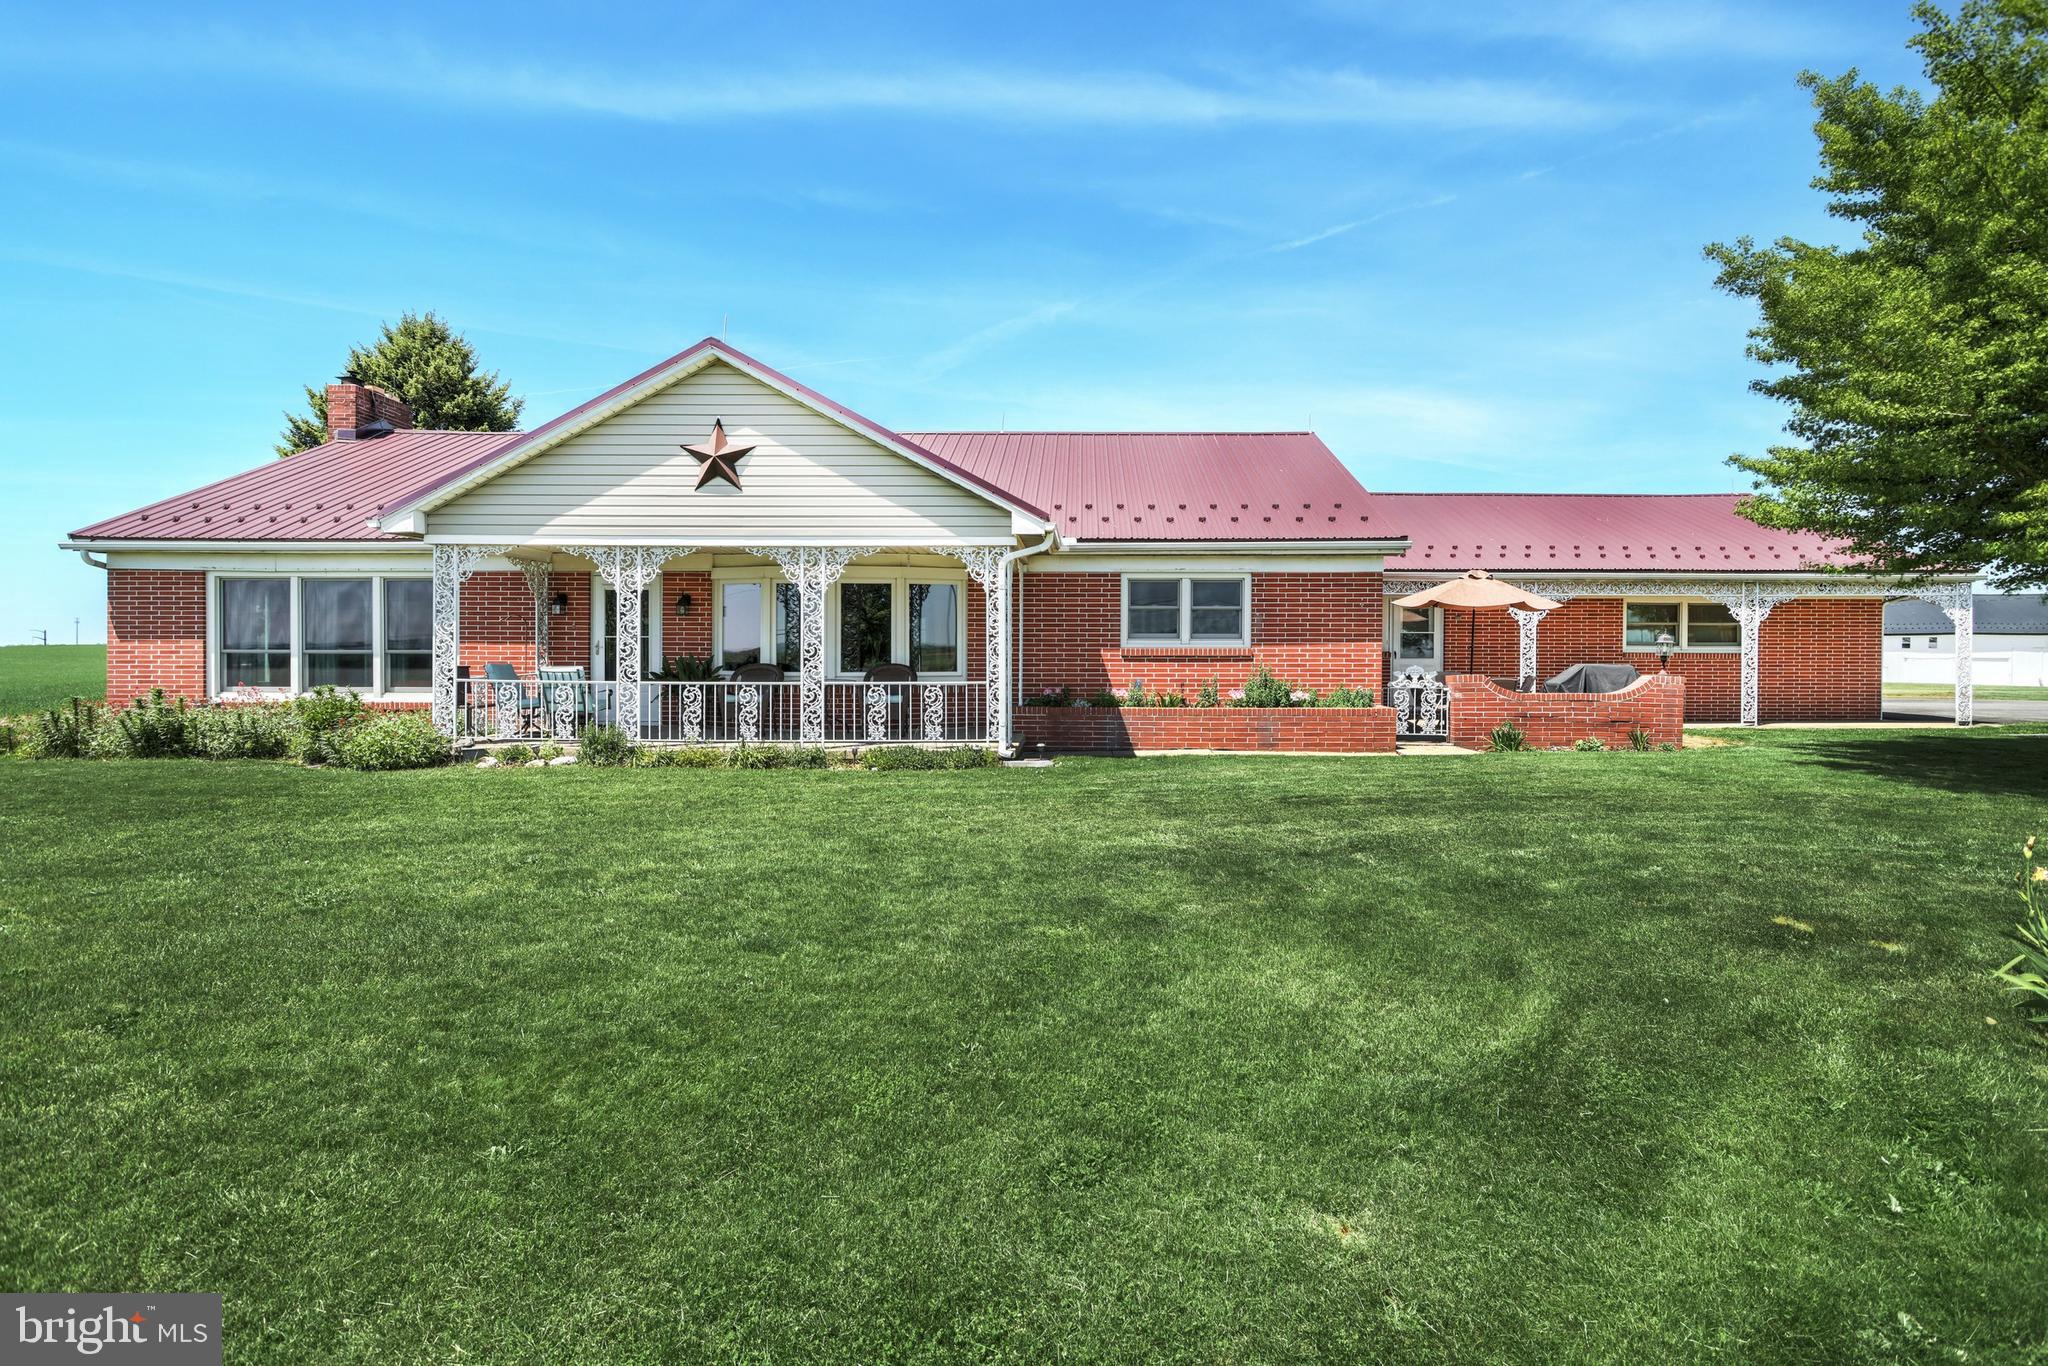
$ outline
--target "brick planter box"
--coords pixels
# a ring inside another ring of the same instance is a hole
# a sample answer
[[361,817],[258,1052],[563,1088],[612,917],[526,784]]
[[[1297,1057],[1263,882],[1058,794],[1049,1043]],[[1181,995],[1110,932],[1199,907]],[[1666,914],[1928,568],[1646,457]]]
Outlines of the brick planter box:
[[1450,742],[1473,749],[1488,749],[1491,730],[1509,720],[1525,732],[1529,748],[1567,747],[1584,738],[1600,739],[1609,749],[1628,749],[1630,732],[1638,728],[1648,733],[1653,744],[1682,745],[1685,692],[1684,677],[1671,673],[1647,674],[1617,693],[1603,694],[1521,693],[1501,688],[1488,677],[1477,675],[1448,675],[1446,680],[1450,691]]
[[1362,708],[1192,708],[1029,707],[1015,709],[1014,731],[1021,754],[1041,746],[1054,751],[1123,754],[1153,751],[1194,750],[1237,752],[1386,753],[1395,750],[1395,717],[1392,708],[1379,706]]

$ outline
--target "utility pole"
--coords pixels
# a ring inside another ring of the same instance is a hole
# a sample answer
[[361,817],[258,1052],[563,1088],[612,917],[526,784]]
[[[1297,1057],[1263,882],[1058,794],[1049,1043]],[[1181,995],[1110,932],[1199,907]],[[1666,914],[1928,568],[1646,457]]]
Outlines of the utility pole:
[[41,630],[36,632],[40,639],[36,643],[40,645],[48,645],[48,634],[47,630]]
[[74,616],[74,645],[79,644],[79,625],[80,619]]

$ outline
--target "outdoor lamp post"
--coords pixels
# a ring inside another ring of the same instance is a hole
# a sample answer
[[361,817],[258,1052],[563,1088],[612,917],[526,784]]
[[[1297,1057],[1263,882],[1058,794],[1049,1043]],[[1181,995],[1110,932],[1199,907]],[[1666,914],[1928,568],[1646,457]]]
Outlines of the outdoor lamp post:
[[1660,670],[1667,672],[1669,661],[1673,648],[1677,643],[1675,638],[1667,631],[1663,631],[1658,634],[1655,641],[1660,658]]

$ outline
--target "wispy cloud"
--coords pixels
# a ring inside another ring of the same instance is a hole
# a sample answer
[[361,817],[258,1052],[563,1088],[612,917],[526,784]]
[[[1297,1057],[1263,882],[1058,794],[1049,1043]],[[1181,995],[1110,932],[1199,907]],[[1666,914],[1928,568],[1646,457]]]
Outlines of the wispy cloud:
[[1475,129],[1579,127],[1606,122],[1621,113],[1610,104],[1540,84],[1480,78],[1394,78],[1348,67],[1263,69],[1197,77],[1144,69],[1042,70],[967,62],[929,61],[902,71],[817,66],[727,74],[652,62],[632,67],[602,67],[460,55],[382,35],[377,61],[351,64],[306,62],[306,46],[227,30],[140,39],[41,40],[16,36],[0,56],[0,66],[25,74],[88,70],[185,81],[197,75],[382,96],[512,112],[569,113],[676,124],[849,115],[949,118],[1031,126],[1209,127],[1240,124],[1424,126]]
[[1391,207],[1359,218],[1329,226],[1304,236],[1276,243],[1264,250],[1273,253],[1290,252],[1350,233],[1398,215],[1446,205],[1458,198],[1455,194],[1444,193],[1411,203]]
[[1779,3],[1712,0],[1515,0],[1435,6],[1415,5],[1406,0],[1320,0],[1312,6],[1320,12],[1378,26],[1456,34],[1474,42],[1541,40],[1597,57],[1624,62],[1706,58],[1811,61],[1843,50],[1849,37],[1841,26]]

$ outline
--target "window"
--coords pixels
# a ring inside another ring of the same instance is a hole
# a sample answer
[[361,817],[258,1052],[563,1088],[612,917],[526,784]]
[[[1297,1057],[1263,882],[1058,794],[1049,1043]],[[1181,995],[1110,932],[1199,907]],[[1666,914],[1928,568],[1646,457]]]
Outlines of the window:
[[1666,601],[1630,601],[1625,604],[1624,647],[1631,650],[1659,651],[1659,635],[1668,635],[1673,643],[1666,648],[1676,651],[1731,651],[1741,647],[1740,625],[1726,606],[1717,603]]
[[431,688],[432,654],[432,586],[427,579],[393,579],[384,581],[384,622],[386,670],[384,685],[386,691]]
[[302,584],[304,689],[325,685],[367,691],[374,687],[372,660],[372,582],[368,579],[322,579],[307,579]]
[[801,662],[801,597],[796,585],[778,582],[774,587],[774,635],[777,651],[775,661],[790,670],[799,669]]
[[1927,637],[1927,648],[1933,649],[1938,647],[1938,638],[1933,636]]
[[839,673],[859,674],[877,665],[890,662],[891,654],[893,586],[888,583],[842,582],[839,589]]
[[1191,577],[1171,578],[1127,577],[1124,581],[1124,641],[1128,644],[1248,645],[1248,576],[1202,578]]
[[1900,649],[1912,649],[1912,637],[1900,637]]
[[291,685],[292,580],[288,578],[222,579],[219,584],[220,689],[242,688],[289,689]]
[[1397,612],[1395,652],[1397,658],[1407,660],[1434,660],[1439,658],[1437,640],[1437,610],[1432,608],[1398,608]]
[[908,587],[910,628],[909,665],[920,674],[957,672],[960,668],[960,585],[949,582],[911,582]]
[[325,684],[379,696],[394,691],[430,689],[432,668],[432,588],[427,578],[372,576],[289,575],[217,578],[213,599],[214,687],[218,693],[243,688],[302,692]]

